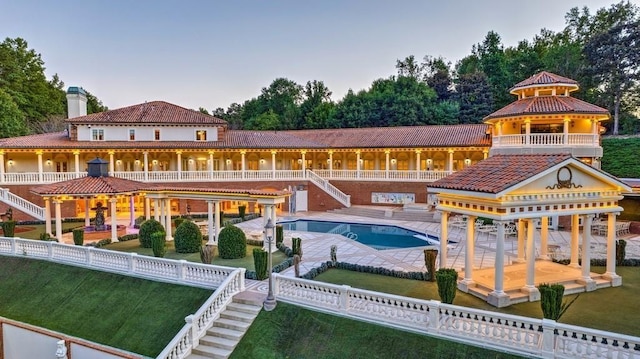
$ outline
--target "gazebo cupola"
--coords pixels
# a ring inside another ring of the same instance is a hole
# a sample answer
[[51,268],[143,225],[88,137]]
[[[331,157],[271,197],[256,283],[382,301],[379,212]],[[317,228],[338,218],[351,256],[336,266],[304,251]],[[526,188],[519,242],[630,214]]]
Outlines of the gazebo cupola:
[[109,162],[98,157],[87,162],[88,168],[88,177],[109,177]]
[[600,122],[608,120],[610,116],[608,110],[570,96],[580,88],[575,80],[544,71],[518,83],[511,88],[510,93],[519,97],[516,101],[485,117],[484,122],[492,126],[492,142],[491,155],[506,154],[548,154],[567,153],[599,169],[599,161],[602,156],[602,149],[600,145]]

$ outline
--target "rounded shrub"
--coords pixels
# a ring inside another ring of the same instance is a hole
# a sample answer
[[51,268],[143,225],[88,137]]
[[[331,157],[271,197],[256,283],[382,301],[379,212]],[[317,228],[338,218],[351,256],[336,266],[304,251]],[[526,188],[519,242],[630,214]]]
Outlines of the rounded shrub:
[[236,226],[229,224],[222,229],[219,234],[219,241],[218,246],[219,256],[224,259],[231,259],[244,258],[246,255],[246,236],[244,232]]
[[200,252],[202,245],[202,235],[198,226],[198,225],[191,221],[185,219],[178,227],[175,232],[174,241],[175,249],[177,253],[195,253]]
[[152,246],[151,237],[153,233],[158,232],[165,232],[165,228],[161,223],[154,219],[150,219],[145,221],[140,225],[139,236],[139,240],[141,247],[146,248],[151,248]]

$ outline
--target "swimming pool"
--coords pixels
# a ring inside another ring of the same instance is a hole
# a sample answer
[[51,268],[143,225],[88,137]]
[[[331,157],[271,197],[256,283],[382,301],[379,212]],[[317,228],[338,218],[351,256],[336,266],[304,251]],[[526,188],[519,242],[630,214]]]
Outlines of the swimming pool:
[[304,220],[300,219],[292,222],[280,222],[285,230],[289,230],[339,234],[378,250],[418,247],[439,244],[438,238],[433,236],[402,228],[396,226],[386,225],[359,224],[310,220]]

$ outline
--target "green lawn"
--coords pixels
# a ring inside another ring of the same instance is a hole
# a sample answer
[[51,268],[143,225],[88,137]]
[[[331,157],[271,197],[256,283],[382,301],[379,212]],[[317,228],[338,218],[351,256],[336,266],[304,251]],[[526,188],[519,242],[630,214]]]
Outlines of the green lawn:
[[327,314],[317,312],[280,302],[273,312],[261,312],[232,354],[231,359],[257,358],[405,358],[519,358],[515,356],[408,332]]
[[[37,225],[17,225],[16,230],[15,237],[23,238],[28,239],[39,239],[40,234],[45,232],[45,224],[39,224]],[[63,230],[70,228],[84,227],[84,222],[66,222],[62,224]],[[56,231],[55,230],[55,226],[56,225],[52,224],[52,230]],[[2,231],[0,228],[0,234]]]
[[[623,277],[623,285],[619,287],[602,289],[592,292],[580,294],[579,298],[559,321],[563,323],[593,328],[636,336],[640,336],[640,312],[635,301],[640,295],[640,267],[619,267],[616,272]],[[350,285],[352,287],[423,299],[439,299],[435,282],[427,282],[397,278],[337,269],[332,269],[316,277],[316,280],[329,283]],[[469,294],[458,291],[453,304],[468,307],[536,318],[542,318],[542,312],[540,308],[540,302],[530,302],[517,304],[504,308],[495,308],[484,301]],[[592,271],[600,273],[605,269],[600,267],[592,267]],[[566,296],[567,300],[574,296]]]
[[157,282],[25,258],[19,258],[0,256],[0,316],[24,322],[151,357],[157,356],[172,339],[185,323],[184,319],[187,315],[195,313],[205,300],[212,294],[210,290]]
[[[219,257],[217,252],[212,264],[216,265],[233,267],[238,268],[245,268],[248,270],[254,270],[254,264],[252,252],[254,248],[261,248],[256,246],[247,245],[247,256],[239,259],[223,259]],[[151,248],[141,248],[139,240],[132,240],[123,242],[113,243],[102,248],[106,249],[127,252],[135,252],[141,255],[153,256],[153,252]],[[184,254],[175,252],[174,242],[167,242],[167,250],[165,258],[178,260],[182,259],[193,262],[201,262],[199,253]],[[273,252],[273,265],[277,265],[287,259],[286,255],[279,251]]]

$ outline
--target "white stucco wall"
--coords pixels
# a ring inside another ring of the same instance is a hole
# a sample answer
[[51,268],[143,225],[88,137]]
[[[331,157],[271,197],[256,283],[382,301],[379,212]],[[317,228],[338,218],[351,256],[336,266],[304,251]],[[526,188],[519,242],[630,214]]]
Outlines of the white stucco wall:
[[155,141],[154,133],[156,129],[160,129],[160,141],[196,141],[196,131],[204,129],[207,133],[207,141],[217,141],[218,135],[216,126],[168,126],[164,125],[152,126],[120,126],[98,125],[77,125],[78,141],[91,141],[93,130],[104,129],[104,141],[129,141],[129,129],[135,129],[135,141]]

